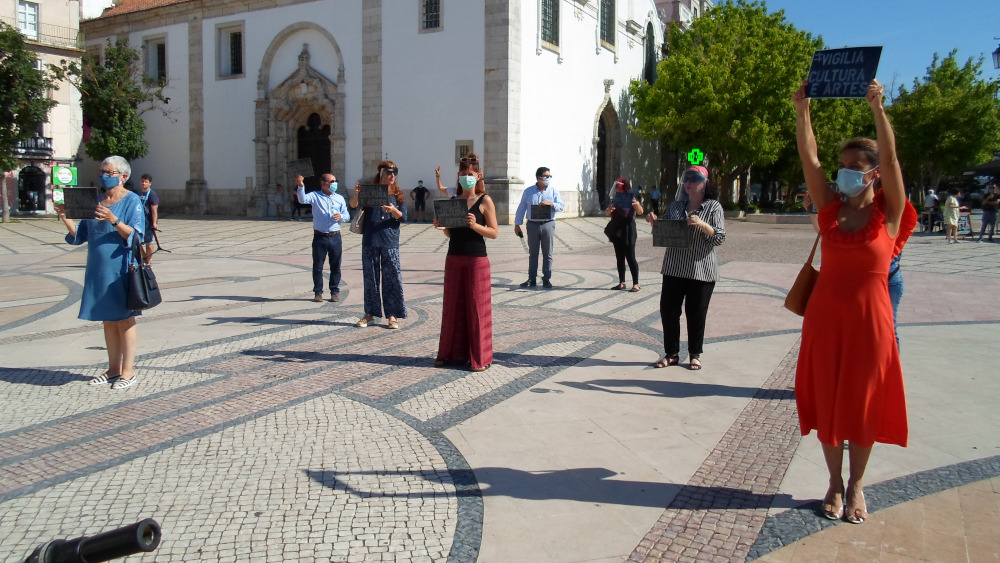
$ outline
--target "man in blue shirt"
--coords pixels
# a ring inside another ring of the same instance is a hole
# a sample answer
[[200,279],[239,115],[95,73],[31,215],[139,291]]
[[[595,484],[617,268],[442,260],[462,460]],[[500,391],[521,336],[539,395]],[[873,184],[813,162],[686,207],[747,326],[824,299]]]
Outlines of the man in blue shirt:
[[312,246],[314,302],[322,302],[323,285],[322,272],[325,260],[329,256],[330,264],[330,280],[331,302],[339,302],[339,286],[341,275],[342,242],[340,236],[340,224],[351,221],[346,200],[336,192],[337,184],[335,176],[331,174],[324,174],[320,181],[321,190],[308,193],[305,192],[304,179],[301,175],[297,177],[297,199],[300,204],[311,205],[314,231]]
[[564,204],[557,190],[550,185],[552,176],[548,167],[539,167],[536,171],[536,183],[528,186],[523,193],[516,212],[514,231],[517,236],[523,236],[520,225],[525,219],[528,240],[529,256],[528,280],[520,284],[521,287],[536,287],[539,246],[543,254],[542,277],[543,287],[551,288],[552,253],[554,240],[555,214],[564,210]]

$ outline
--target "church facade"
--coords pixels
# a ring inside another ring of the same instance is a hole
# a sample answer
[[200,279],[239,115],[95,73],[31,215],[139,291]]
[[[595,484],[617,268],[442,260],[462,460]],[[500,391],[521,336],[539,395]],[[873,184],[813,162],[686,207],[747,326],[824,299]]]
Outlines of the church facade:
[[567,204],[564,216],[597,213],[613,178],[626,174],[635,185],[651,185],[657,181],[657,148],[628,131],[632,118],[627,92],[631,79],[652,78],[663,40],[663,27],[653,0],[296,0],[249,0],[237,3],[196,0],[127,0],[82,24],[89,51],[99,53],[106,41],[124,34],[142,52],[145,72],[165,84],[169,114],[146,113],[149,154],[133,163],[134,174],[151,173],[165,211],[205,214],[264,216],[271,212],[267,202],[277,184],[292,185],[295,161],[310,159],[316,176],[329,171],[337,176],[342,191],[375,175],[377,162],[388,158],[400,166],[399,184],[408,191],[420,180],[432,188],[437,165],[446,185],[455,185],[459,156],[470,150],[479,154],[502,224],[511,220],[523,187],[533,182],[536,167],[548,166]]

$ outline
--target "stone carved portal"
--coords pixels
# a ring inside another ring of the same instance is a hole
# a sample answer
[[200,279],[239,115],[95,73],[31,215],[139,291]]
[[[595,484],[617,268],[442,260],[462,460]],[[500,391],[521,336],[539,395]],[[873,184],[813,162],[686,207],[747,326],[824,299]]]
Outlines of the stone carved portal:
[[314,159],[314,165],[329,165],[331,170],[315,170],[317,174],[329,172],[342,173],[345,167],[344,93],[340,90],[345,78],[342,64],[336,84],[311,67],[308,44],[304,44],[298,59],[298,68],[278,86],[267,92],[263,74],[258,84],[258,99],[256,103],[256,197],[251,201],[248,215],[262,216],[266,214],[266,193],[273,193],[275,185],[280,183],[294,190],[294,179],[288,175],[287,162],[298,159],[304,151],[299,146],[299,129],[310,127],[310,116],[315,124],[316,118],[329,130],[329,159]]

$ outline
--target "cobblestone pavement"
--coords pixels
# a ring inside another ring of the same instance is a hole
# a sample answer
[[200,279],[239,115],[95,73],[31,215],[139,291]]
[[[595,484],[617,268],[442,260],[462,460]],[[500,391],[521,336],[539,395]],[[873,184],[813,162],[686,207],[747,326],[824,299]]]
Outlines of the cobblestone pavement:
[[[83,281],[84,250],[63,244],[64,227],[52,219],[33,219],[0,226],[0,432],[0,561],[18,561],[44,540],[93,533],[148,517],[157,518],[165,532],[157,552],[130,561],[459,561],[790,560],[778,549],[831,531],[809,511],[826,486],[816,440],[799,438],[791,388],[800,321],[780,306],[813,237],[807,226],[729,223],[729,240],[719,249],[723,271],[709,315],[706,366],[700,373],[646,368],[660,352],[658,251],[644,231],[639,240],[642,292],[608,292],[617,279],[601,219],[581,218],[557,223],[555,290],[521,290],[526,260],[525,243],[508,232],[489,244],[493,275],[495,365],[483,374],[433,367],[439,329],[445,238],[425,224],[404,225],[402,250],[408,317],[399,331],[352,326],[361,313],[360,237],[345,234],[342,302],[311,303],[310,226],[304,222],[168,218],[161,220],[163,248],[154,262],[167,301],[141,317],[137,384],[122,393],[84,383],[104,370],[103,336],[97,324],[75,319]],[[912,433],[910,449],[876,448],[869,477],[871,508],[879,510],[1000,476],[1000,415],[993,413],[998,386],[983,355],[999,334],[1000,244],[947,244],[935,235],[916,235],[904,255],[907,289],[900,314]]]

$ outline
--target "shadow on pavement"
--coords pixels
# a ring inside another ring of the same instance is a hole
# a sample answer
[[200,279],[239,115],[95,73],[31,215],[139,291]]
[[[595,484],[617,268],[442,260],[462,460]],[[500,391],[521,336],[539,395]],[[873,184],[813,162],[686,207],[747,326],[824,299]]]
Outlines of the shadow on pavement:
[[[402,486],[398,478],[418,478],[435,484],[465,481],[473,474],[473,470],[445,471],[381,471],[343,472],[304,470],[305,474],[318,483],[363,498],[395,498],[442,496],[499,496],[530,500],[568,500],[580,502],[688,510],[767,508],[775,504],[793,504],[790,495],[759,494],[746,490],[723,487],[694,487],[675,484],[613,479],[617,472],[604,468],[583,468],[532,472],[500,467],[486,467],[474,469],[474,477],[479,486],[452,492],[432,492],[417,483],[411,484],[412,492],[398,492]],[[347,483],[359,477],[379,481],[384,478],[385,490],[363,490]],[[675,507],[675,498],[683,489],[688,500]]]
[[[258,357],[278,362],[359,362],[392,366],[413,366],[434,367],[434,356],[407,356],[371,354],[319,352],[292,350],[266,350],[252,349],[241,352],[245,355]],[[612,362],[585,357],[567,356],[552,357],[502,352],[495,352],[493,364],[498,367],[513,368],[547,368],[570,367],[586,361],[588,366],[616,366],[645,365],[631,362]],[[288,320],[287,324],[306,324],[345,325],[345,323],[335,323],[327,321],[302,321]],[[461,369],[461,365],[452,364],[435,369],[448,370]],[[428,351],[431,355],[436,350],[431,346]],[[276,319],[265,319],[270,324]],[[345,326],[354,326],[348,322]]]
[[62,370],[54,370],[30,368],[0,368],[0,381],[4,381],[17,384],[27,384],[39,386],[60,386],[78,382],[87,381],[93,378],[84,375]]
[[[653,380],[628,380],[602,379],[582,382],[555,382],[561,385],[577,389],[599,391],[615,394],[644,395],[654,394],[665,397],[684,398],[710,396],[721,396],[745,398],[753,398],[761,389],[754,387],[740,387],[714,384]],[[787,390],[775,390],[773,399],[781,400],[794,400],[794,391]],[[645,393],[636,389],[646,389]]]

